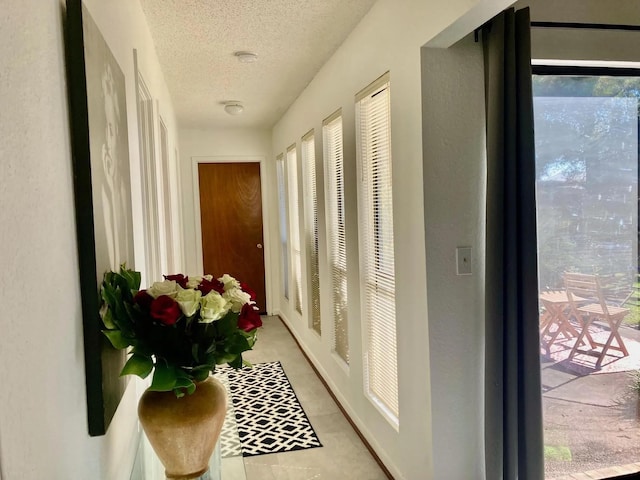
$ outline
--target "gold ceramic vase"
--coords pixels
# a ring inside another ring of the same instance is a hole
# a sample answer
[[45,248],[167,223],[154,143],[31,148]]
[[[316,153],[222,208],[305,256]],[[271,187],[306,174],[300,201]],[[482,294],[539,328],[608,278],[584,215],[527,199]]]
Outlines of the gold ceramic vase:
[[145,391],[141,397],[138,407],[139,420],[153,449],[164,466],[167,479],[192,479],[200,477],[208,470],[210,458],[214,450],[222,428],[227,408],[227,394],[224,386],[212,376],[196,385],[196,389],[193,394],[178,398],[171,392]]

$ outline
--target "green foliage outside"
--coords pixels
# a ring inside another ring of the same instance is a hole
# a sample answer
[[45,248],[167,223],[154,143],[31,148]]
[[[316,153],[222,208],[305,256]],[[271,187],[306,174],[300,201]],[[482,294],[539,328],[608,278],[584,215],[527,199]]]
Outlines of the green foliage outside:
[[604,277],[608,297],[618,304],[627,301],[632,313],[626,321],[637,324],[640,317],[640,295],[636,295],[637,303],[631,303],[637,289],[638,259],[638,99],[640,95],[640,79],[633,77],[533,76],[536,150],[536,181],[538,209],[539,280],[541,290],[562,288],[562,274],[566,271],[598,274]]

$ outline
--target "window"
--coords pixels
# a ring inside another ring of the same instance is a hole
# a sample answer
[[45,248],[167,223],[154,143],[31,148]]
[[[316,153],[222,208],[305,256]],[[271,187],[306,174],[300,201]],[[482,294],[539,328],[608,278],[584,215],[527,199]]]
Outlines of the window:
[[310,286],[309,291],[311,299],[311,326],[319,335],[321,331],[320,302],[318,247],[317,199],[316,181],[315,148],[314,130],[312,130],[302,138],[302,157],[304,165],[305,175],[305,192],[304,199],[306,216],[305,231],[306,246],[310,267]]
[[338,356],[348,364],[349,360],[349,351],[347,309],[347,273],[346,250],[346,236],[344,206],[343,149],[342,126],[341,110],[339,110],[323,122],[323,138],[326,199],[326,213],[328,244],[328,255],[330,271],[334,322],[333,347]]
[[358,205],[360,228],[361,295],[364,330],[364,358],[366,391],[373,401],[397,426],[398,418],[397,351],[396,338],[394,253],[392,188],[392,171],[390,117],[390,91],[389,76],[386,74],[356,96],[356,108],[358,159],[360,178]]
[[292,277],[294,301],[294,308],[302,315],[301,255],[300,238],[300,227],[299,222],[300,214],[298,198],[298,174],[296,149],[295,144],[287,148],[287,168],[289,185],[290,229],[290,245],[292,269]]
[[287,205],[285,189],[285,168],[283,154],[279,154],[276,160],[278,203],[281,251],[282,285],[283,293],[285,298],[289,300],[289,256],[288,245],[287,222],[288,217],[287,212]]
[[142,183],[143,193],[142,197],[143,203],[144,238],[145,252],[145,267],[146,283],[151,283],[160,279],[162,275],[162,265],[159,241],[160,237],[159,219],[158,172],[155,147],[156,143],[154,135],[154,121],[153,101],[150,93],[142,77],[138,71],[137,78],[137,94]]
[[168,133],[167,128],[162,118],[159,119],[160,145],[160,155],[162,167],[162,189],[163,207],[160,212],[164,218],[164,239],[163,237],[166,254],[166,264],[162,266],[164,272],[172,273],[178,270],[175,259],[175,251],[173,239],[174,226],[173,215],[172,195],[171,180],[170,181],[171,166],[169,156]]
[[638,164],[640,156],[640,71],[619,72],[614,69],[567,67],[551,69],[547,75],[544,67],[534,67],[533,86],[536,167],[537,232],[540,310],[540,349],[546,478],[586,478],[588,470],[597,478],[612,478],[636,471],[640,454],[640,400],[640,270],[638,264]]

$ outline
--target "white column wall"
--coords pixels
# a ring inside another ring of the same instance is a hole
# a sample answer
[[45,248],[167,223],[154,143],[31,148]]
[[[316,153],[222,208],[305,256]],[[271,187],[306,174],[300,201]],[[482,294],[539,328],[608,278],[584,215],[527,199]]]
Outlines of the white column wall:
[[[429,340],[431,373],[432,425],[434,466],[434,478],[450,479],[481,478],[484,473],[484,401],[484,304],[485,156],[484,74],[482,46],[470,37],[447,49],[422,48],[423,85],[422,89],[426,254],[428,286]],[[456,275],[456,250],[458,246],[472,248],[472,275]]]

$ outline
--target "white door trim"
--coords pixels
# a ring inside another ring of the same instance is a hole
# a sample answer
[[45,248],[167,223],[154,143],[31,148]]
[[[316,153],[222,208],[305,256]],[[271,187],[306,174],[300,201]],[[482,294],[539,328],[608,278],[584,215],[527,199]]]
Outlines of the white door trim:
[[247,156],[236,155],[232,156],[191,156],[193,207],[196,238],[196,265],[199,272],[204,273],[202,239],[198,164],[233,163],[260,163],[263,233],[263,252],[265,275],[266,310],[268,314],[272,315],[273,275],[270,254],[271,249],[270,242],[270,221],[268,209],[268,187],[266,167],[266,156]]

